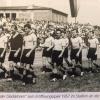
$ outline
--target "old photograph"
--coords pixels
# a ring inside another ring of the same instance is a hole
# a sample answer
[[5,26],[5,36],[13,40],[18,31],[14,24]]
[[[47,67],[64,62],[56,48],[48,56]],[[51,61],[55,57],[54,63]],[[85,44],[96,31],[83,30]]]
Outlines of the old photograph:
[[72,92],[100,92],[100,12],[100,0],[0,0],[0,92],[14,92],[18,93],[22,92],[27,93],[25,92],[32,93],[42,93],[47,92],[45,93]]

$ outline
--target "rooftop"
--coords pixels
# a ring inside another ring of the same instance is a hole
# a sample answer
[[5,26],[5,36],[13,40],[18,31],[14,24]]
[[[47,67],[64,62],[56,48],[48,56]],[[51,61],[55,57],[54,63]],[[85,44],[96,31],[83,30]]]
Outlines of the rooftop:
[[43,7],[32,5],[28,6],[4,6],[0,7],[0,10],[53,10],[51,11],[56,12],[62,14],[66,16],[68,16],[68,14],[57,10],[52,8],[47,7]]

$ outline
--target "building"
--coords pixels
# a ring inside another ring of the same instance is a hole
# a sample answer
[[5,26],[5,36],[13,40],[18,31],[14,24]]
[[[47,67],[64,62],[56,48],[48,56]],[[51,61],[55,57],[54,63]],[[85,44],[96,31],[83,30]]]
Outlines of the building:
[[23,20],[30,20],[28,19],[35,20],[43,20],[57,22],[62,22],[67,23],[68,14],[62,12],[54,9],[45,7],[41,7],[33,5],[29,6],[19,6],[9,7],[11,6],[5,7],[0,7],[0,16],[6,16],[7,19],[8,17],[14,20],[16,19]]

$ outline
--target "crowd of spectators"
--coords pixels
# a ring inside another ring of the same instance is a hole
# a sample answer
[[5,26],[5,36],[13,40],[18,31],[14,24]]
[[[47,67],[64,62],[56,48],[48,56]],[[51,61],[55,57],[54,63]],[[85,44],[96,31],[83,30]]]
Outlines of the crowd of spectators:
[[60,30],[65,32],[70,33],[72,29],[77,29],[78,33],[82,36],[80,37],[84,37],[87,36],[90,31],[94,31],[97,37],[99,38],[100,36],[100,26],[95,25],[95,26],[92,25],[88,23],[84,24],[76,23],[61,23],[49,21],[43,21],[45,20],[39,21],[40,20],[32,21],[19,21],[18,19],[16,20],[12,20],[8,18],[2,17],[0,19],[0,27],[1,27],[8,33],[10,33],[11,29],[11,28],[12,25],[16,25],[18,27],[18,31],[23,31],[24,29],[24,25],[26,24],[30,24],[32,29],[35,29],[36,31],[37,38],[38,37],[45,37],[45,36],[47,32],[51,32],[52,34],[54,33],[56,29],[60,29]]

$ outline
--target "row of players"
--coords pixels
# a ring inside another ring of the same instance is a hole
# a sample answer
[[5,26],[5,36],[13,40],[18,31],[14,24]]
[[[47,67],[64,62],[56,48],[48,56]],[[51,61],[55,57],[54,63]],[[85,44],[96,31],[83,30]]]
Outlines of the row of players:
[[[63,32],[58,29],[57,31],[56,29],[56,36],[55,34],[54,39],[50,34],[50,33],[47,34],[47,38],[46,38],[44,43],[43,40],[40,44],[40,45],[43,49],[43,53],[42,55],[44,63],[43,63],[44,65],[42,69],[42,71],[46,71],[50,70],[46,67],[46,62],[45,62],[46,60],[52,65],[53,69],[53,77],[54,75],[53,81],[54,81],[58,78],[56,73],[60,71],[63,73],[63,79],[65,79],[67,75],[68,74],[70,74],[72,76],[78,75],[83,76],[84,72],[84,70],[86,71],[93,72],[98,71],[92,67],[96,66],[94,67],[99,67],[99,66],[96,61],[97,61],[97,54],[99,50],[99,42],[95,35],[94,31],[90,31],[90,32],[86,38],[88,39],[85,42],[84,39],[82,39],[80,35],[82,35],[77,32],[77,29],[75,29],[71,30],[71,37],[69,38],[68,34]],[[88,68],[86,68],[86,69],[82,67],[82,50],[84,47],[88,49],[87,57],[88,59]],[[67,67],[63,65],[63,58],[67,64]],[[71,62],[68,61],[69,55],[70,57]],[[68,52],[68,51],[70,51],[70,56]],[[67,74],[66,73],[67,71]]]
[[[4,75],[5,77],[9,77],[13,79],[18,78],[19,78],[23,81],[23,85],[25,85],[27,83],[36,83],[36,76],[34,73],[33,66],[35,55],[35,50],[37,46],[37,37],[35,34],[35,30],[31,30],[31,26],[29,25],[25,25],[24,27],[24,31],[20,30],[20,31],[17,30],[17,26],[16,25],[12,25],[11,30],[11,35],[9,39],[7,38],[8,36],[7,34],[3,33],[2,27],[0,30],[0,64],[2,71],[3,69]],[[59,29],[58,28],[55,32],[54,36],[52,36],[50,32],[47,33],[45,37],[45,39],[40,39],[40,43],[39,46],[43,48],[42,59],[43,57],[43,66],[41,70],[44,72],[51,72],[50,76],[50,80],[54,81],[61,78],[64,79],[65,79],[68,73],[70,73],[72,76],[77,75],[76,70],[76,68],[80,69],[80,75],[83,75],[82,60],[82,49],[84,45],[84,42],[77,32],[77,30],[75,29],[71,30],[71,33],[72,35],[70,39],[68,38],[68,34],[63,32]],[[88,52],[87,57],[89,60],[89,68],[91,72],[92,70],[92,66],[96,65],[98,46],[99,42],[95,35],[93,31],[91,31],[89,35],[87,48],[88,46]],[[9,62],[9,70],[6,70],[6,68],[4,68],[2,64],[4,63],[6,54],[7,45],[9,45],[10,49],[8,60]],[[63,64],[63,60],[64,58],[66,62],[70,70],[69,72],[66,66],[65,68],[63,65]],[[71,50],[70,54],[71,64],[68,60],[68,54],[69,46]],[[46,64],[46,60],[52,66],[51,68],[47,68]],[[20,66],[18,65],[20,62]]]

